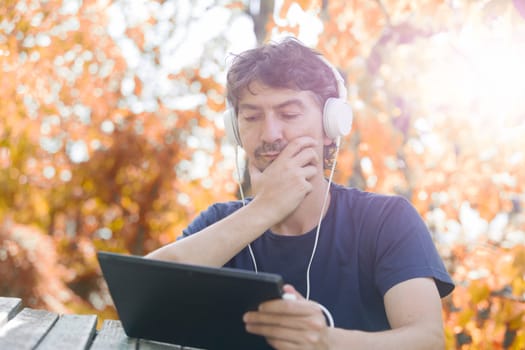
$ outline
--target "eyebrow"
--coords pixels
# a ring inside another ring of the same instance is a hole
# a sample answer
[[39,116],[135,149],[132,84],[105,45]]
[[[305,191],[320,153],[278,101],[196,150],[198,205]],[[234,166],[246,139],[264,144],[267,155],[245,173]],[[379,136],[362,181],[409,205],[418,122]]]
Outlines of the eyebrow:
[[[297,98],[293,98],[283,102],[272,107],[272,109],[280,109],[285,108],[291,106],[298,106],[296,107],[304,108],[305,105],[302,100],[301,100]],[[239,106],[239,111],[244,110],[242,109],[253,110],[259,110],[262,108],[257,105],[246,103],[241,103]]]

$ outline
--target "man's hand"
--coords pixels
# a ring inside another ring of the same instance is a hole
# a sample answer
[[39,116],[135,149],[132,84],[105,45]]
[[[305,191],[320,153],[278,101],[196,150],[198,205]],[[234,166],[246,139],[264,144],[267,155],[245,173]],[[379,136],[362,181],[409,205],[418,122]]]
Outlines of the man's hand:
[[247,332],[260,335],[265,337],[267,341],[273,348],[281,350],[290,349],[299,349],[303,350],[314,349],[329,349],[328,338],[329,327],[327,325],[325,317],[321,309],[317,303],[304,299],[290,284],[283,287],[285,292],[296,296],[296,300],[284,299],[272,300],[261,304],[257,311],[247,312],[244,316]]
[[315,148],[318,144],[313,138],[307,137],[300,137],[291,141],[271,163],[262,172],[251,163],[249,165],[250,180],[255,194],[254,202],[260,202],[265,204],[263,206],[269,215],[269,219],[276,223],[283,219],[296,209],[304,198],[312,189],[311,179],[318,173],[320,160]]

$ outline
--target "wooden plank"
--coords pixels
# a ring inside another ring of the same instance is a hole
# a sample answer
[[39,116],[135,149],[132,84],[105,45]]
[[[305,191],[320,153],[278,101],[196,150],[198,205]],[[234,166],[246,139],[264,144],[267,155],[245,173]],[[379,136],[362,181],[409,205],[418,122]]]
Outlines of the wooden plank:
[[21,299],[19,298],[4,297],[0,297],[0,328],[10,320],[14,317],[14,316],[19,310],[21,306]]
[[0,329],[0,349],[20,350],[33,349],[46,334],[56,321],[58,319],[58,315],[48,311],[25,308]]
[[114,350],[114,349],[125,350],[123,349],[135,350],[137,346],[137,340],[133,338],[128,338],[123,329],[120,321],[116,320],[105,320],[100,331],[96,335],[92,345],[91,350],[105,350],[109,349]]
[[144,339],[139,339],[139,344],[138,349],[141,350],[180,350],[185,349],[178,345],[174,345],[166,343],[153,341]]
[[62,315],[59,319],[39,345],[36,350],[83,350],[88,349],[91,344],[93,338],[96,330],[97,315]]

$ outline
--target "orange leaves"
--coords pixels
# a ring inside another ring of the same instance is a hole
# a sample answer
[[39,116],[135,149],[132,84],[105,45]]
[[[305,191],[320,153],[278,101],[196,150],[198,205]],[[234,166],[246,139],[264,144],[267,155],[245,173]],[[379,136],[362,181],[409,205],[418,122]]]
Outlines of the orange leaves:
[[307,10],[313,7],[320,7],[320,6],[322,2],[321,0],[298,0],[296,1],[295,1],[302,9]]
[[355,127],[353,131],[354,137],[358,137],[360,141],[356,151],[356,156],[360,161],[360,167],[367,184],[367,189],[383,192],[391,192],[396,188],[404,188],[406,185],[402,175],[398,173],[402,164],[398,163],[396,159],[396,153],[401,144],[401,139],[399,134],[393,129],[391,124],[387,122],[386,118],[379,118],[365,112],[354,117],[354,123]]
[[234,1],[227,3],[225,6],[226,8],[234,10],[244,10],[245,6],[245,4],[241,1]]
[[64,281],[67,277],[67,272],[62,265],[58,265],[58,257],[54,240],[36,228],[25,225],[21,225],[6,218],[0,225],[0,276],[0,288],[6,296],[10,295],[22,298],[33,307],[45,308],[54,311],[64,313],[69,311],[68,304],[73,303],[86,306],[85,302],[67,287]]
[[144,37],[144,32],[143,28],[139,27],[127,27],[125,32],[128,37],[134,42],[141,51],[144,49],[145,38]]
[[[134,113],[130,105],[141,105],[136,110],[145,110],[138,99],[152,92],[144,76],[127,71],[127,56],[106,32],[108,2],[84,0],[76,12],[63,13],[60,1],[37,2],[25,11],[16,8],[17,0],[5,0],[0,7],[1,30],[13,26],[11,32],[1,32],[0,49],[0,187],[0,216],[44,228],[36,242],[56,253],[58,257],[42,256],[47,273],[36,271],[27,251],[10,236],[0,242],[0,248],[9,253],[9,267],[19,266],[26,274],[12,284],[15,293],[26,293],[21,287],[38,285],[39,297],[52,294],[35,280],[58,271],[56,266],[70,266],[66,277],[57,273],[78,295],[100,292],[92,250],[97,249],[143,253],[174,240],[194,215],[214,201],[234,199],[237,186],[219,145],[222,135],[212,119],[225,108],[224,86],[214,73],[201,76],[200,68],[166,69],[165,87],[173,99],[198,96],[198,102],[179,110],[152,93],[152,110]],[[473,229],[461,221],[461,208],[467,206],[475,224],[491,225],[499,213],[509,222],[494,228],[501,237],[521,235],[525,229],[523,218],[525,182],[522,129],[508,130],[500,136],[479,118],[476,107],[469,111],[473,118],[448,110],[447,99],[439,99],[439,92],[463,85],[460,80],[424,93],[422,82],[435,86],[438,75],[424,76],[425,70],[439,63],[429,43],[440,44],[443,32],[461,30],[456,18],[468,15],[468,7],[451,9],[443,0],[406,0],[402,1],[284,0],[275,19],[273,8],[265,7],[259,23],[267,39],[280,32],[313,36],[311,22],[286,17],[294,13],[322,25],[321,32],[312,41],[345,76],[356,115],[352,133],[343,143],[335,176],[338,181],[381,192],[407,194],[421,214],[439,211],[436,225],[445,228],[435,236],[448,240],[456,228],[459,238]],[[524,293],[525,250],[520,245],[510,248],[457,246],[451,243],[448,265],[459,286],[445,305],[447,348],[498,349],[525,349]],[[155,68],[159,68],[161,49],[167,42],[149,44],[145,31],[157,25],[156,18],[150,17],[122,33],[144,54],[146,46]],[[203,69],[223,52],[224,36],[217,32],[200,61]],[[72,163],[69,150],[74,142],[84,142],[89,158],[83,163]],[[223,6],[232,11],[232,17],[247,12],[244,1],[233,1]],[[130,77],[129,97],[121,95],[122,77]],[[206,175],[194,178],[187,175],[202,166]],[[56,142],[53,154],[44,150],[42,144]],[[185,34],[176,26],[170,29],[179,40]],[[428,33],[429,28],[445,29],[442,33]],[[460,99],[469,94],[469,88],[461,90]],[[68,293],[66,302],[77,300]],[[57,284],[52,292],[63,292]],[[484,231],[477,243],[487,237]]]
[[344,144],[343,144],[338,156],[337,163],[336,171],[334,175],[334,181],[338,183],[343,183],[346,178],[353,175],[353,170],[356,159],[356,157],[354,153],[346,149]]

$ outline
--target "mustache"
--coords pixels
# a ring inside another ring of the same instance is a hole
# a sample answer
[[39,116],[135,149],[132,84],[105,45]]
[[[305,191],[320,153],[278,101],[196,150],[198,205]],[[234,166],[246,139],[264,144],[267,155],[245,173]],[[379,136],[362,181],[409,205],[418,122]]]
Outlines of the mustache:
[[277,141],[270,143],[265,142],[261,145],[255,149],[254,153],[256,157],[260,157],[262,155],[260,154],[271,153],[279,153],[285,148],[287,144],[283,141],[281,140],[277,140]]

